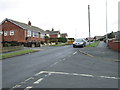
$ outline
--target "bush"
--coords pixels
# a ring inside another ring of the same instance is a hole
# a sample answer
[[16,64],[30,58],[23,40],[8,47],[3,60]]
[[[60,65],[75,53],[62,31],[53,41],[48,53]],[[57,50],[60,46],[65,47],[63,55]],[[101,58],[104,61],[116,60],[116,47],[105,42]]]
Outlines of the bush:
[[58,42],[62,42],[63,43],[67,42],[67,38],[61,37],[59,39],[58,37]]

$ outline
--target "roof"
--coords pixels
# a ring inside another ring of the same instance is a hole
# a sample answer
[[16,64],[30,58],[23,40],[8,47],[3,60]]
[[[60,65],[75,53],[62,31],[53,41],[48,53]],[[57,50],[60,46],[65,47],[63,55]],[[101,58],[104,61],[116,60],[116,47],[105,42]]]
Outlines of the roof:
[[54,31],[46,30],[47,33],[52,35],[53,34],[60,34],[60,31]]
[[45,31],[37,27],[33,26],[20,22],[10,19],[6,18],[2,23],[7,20],[22,28],[26,30],[34,31],[42,33],[47,33]]
[[67,33],[61,33],[61,35],[67,35]]
[[118,32],[114,32],[115,35],[120,35],[120,31],[116,31]]

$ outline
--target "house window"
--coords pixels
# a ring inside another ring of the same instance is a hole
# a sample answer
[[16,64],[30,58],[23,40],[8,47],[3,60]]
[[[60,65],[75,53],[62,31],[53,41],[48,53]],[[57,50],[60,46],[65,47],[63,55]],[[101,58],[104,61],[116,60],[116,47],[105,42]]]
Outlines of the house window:
[[14,31],[12,29],[10,32],[10,35],[14,35]]
[[33,37],[38,37],[38,32],[33,32]]
[[47,33],[46,36],[50,37],[49,33],[48,35]]
[[7,36],[7,31],[5,31],[3,32],[4,36]]
[[27,37],[31,37],[31,31],[28,30],[27,33]]
[[45,34],[40,34],[40,37],[43,38],[44,38]]
[[60,36],[60,34],[58,34],[58,39]]

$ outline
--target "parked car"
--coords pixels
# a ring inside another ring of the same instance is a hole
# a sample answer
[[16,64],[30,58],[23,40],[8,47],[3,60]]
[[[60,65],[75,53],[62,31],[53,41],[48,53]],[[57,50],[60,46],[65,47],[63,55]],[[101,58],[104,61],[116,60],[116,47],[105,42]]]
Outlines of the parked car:
[[73,43],[73,48],[78,47],[85,47],[86,45],[86,40],[81,38],[82,39],[76,39]]

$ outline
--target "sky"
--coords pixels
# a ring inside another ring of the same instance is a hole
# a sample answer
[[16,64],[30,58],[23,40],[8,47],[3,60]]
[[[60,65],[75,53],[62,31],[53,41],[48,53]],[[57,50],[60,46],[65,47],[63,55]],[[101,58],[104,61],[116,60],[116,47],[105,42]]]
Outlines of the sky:
[[[90,27],[91,37],[98,36],[102,36],[106,34],[106,0],[0,0],[0,22],[1,22],[6,18],[12,19],[20,22],[27,23],[28,23],[28,20],[30,20],[33,26],[36,26],[44,30],[52,30],[53,27],[57,32],[58,30],[62,33],[67,33],[69,38],[84,38],[89,37],[88,17],[88,5],[90,5]],[[107,32],[109,33],[113,31],[115,32],[118,31],[118,1],[120,1],[120,0],[107,0]]]

